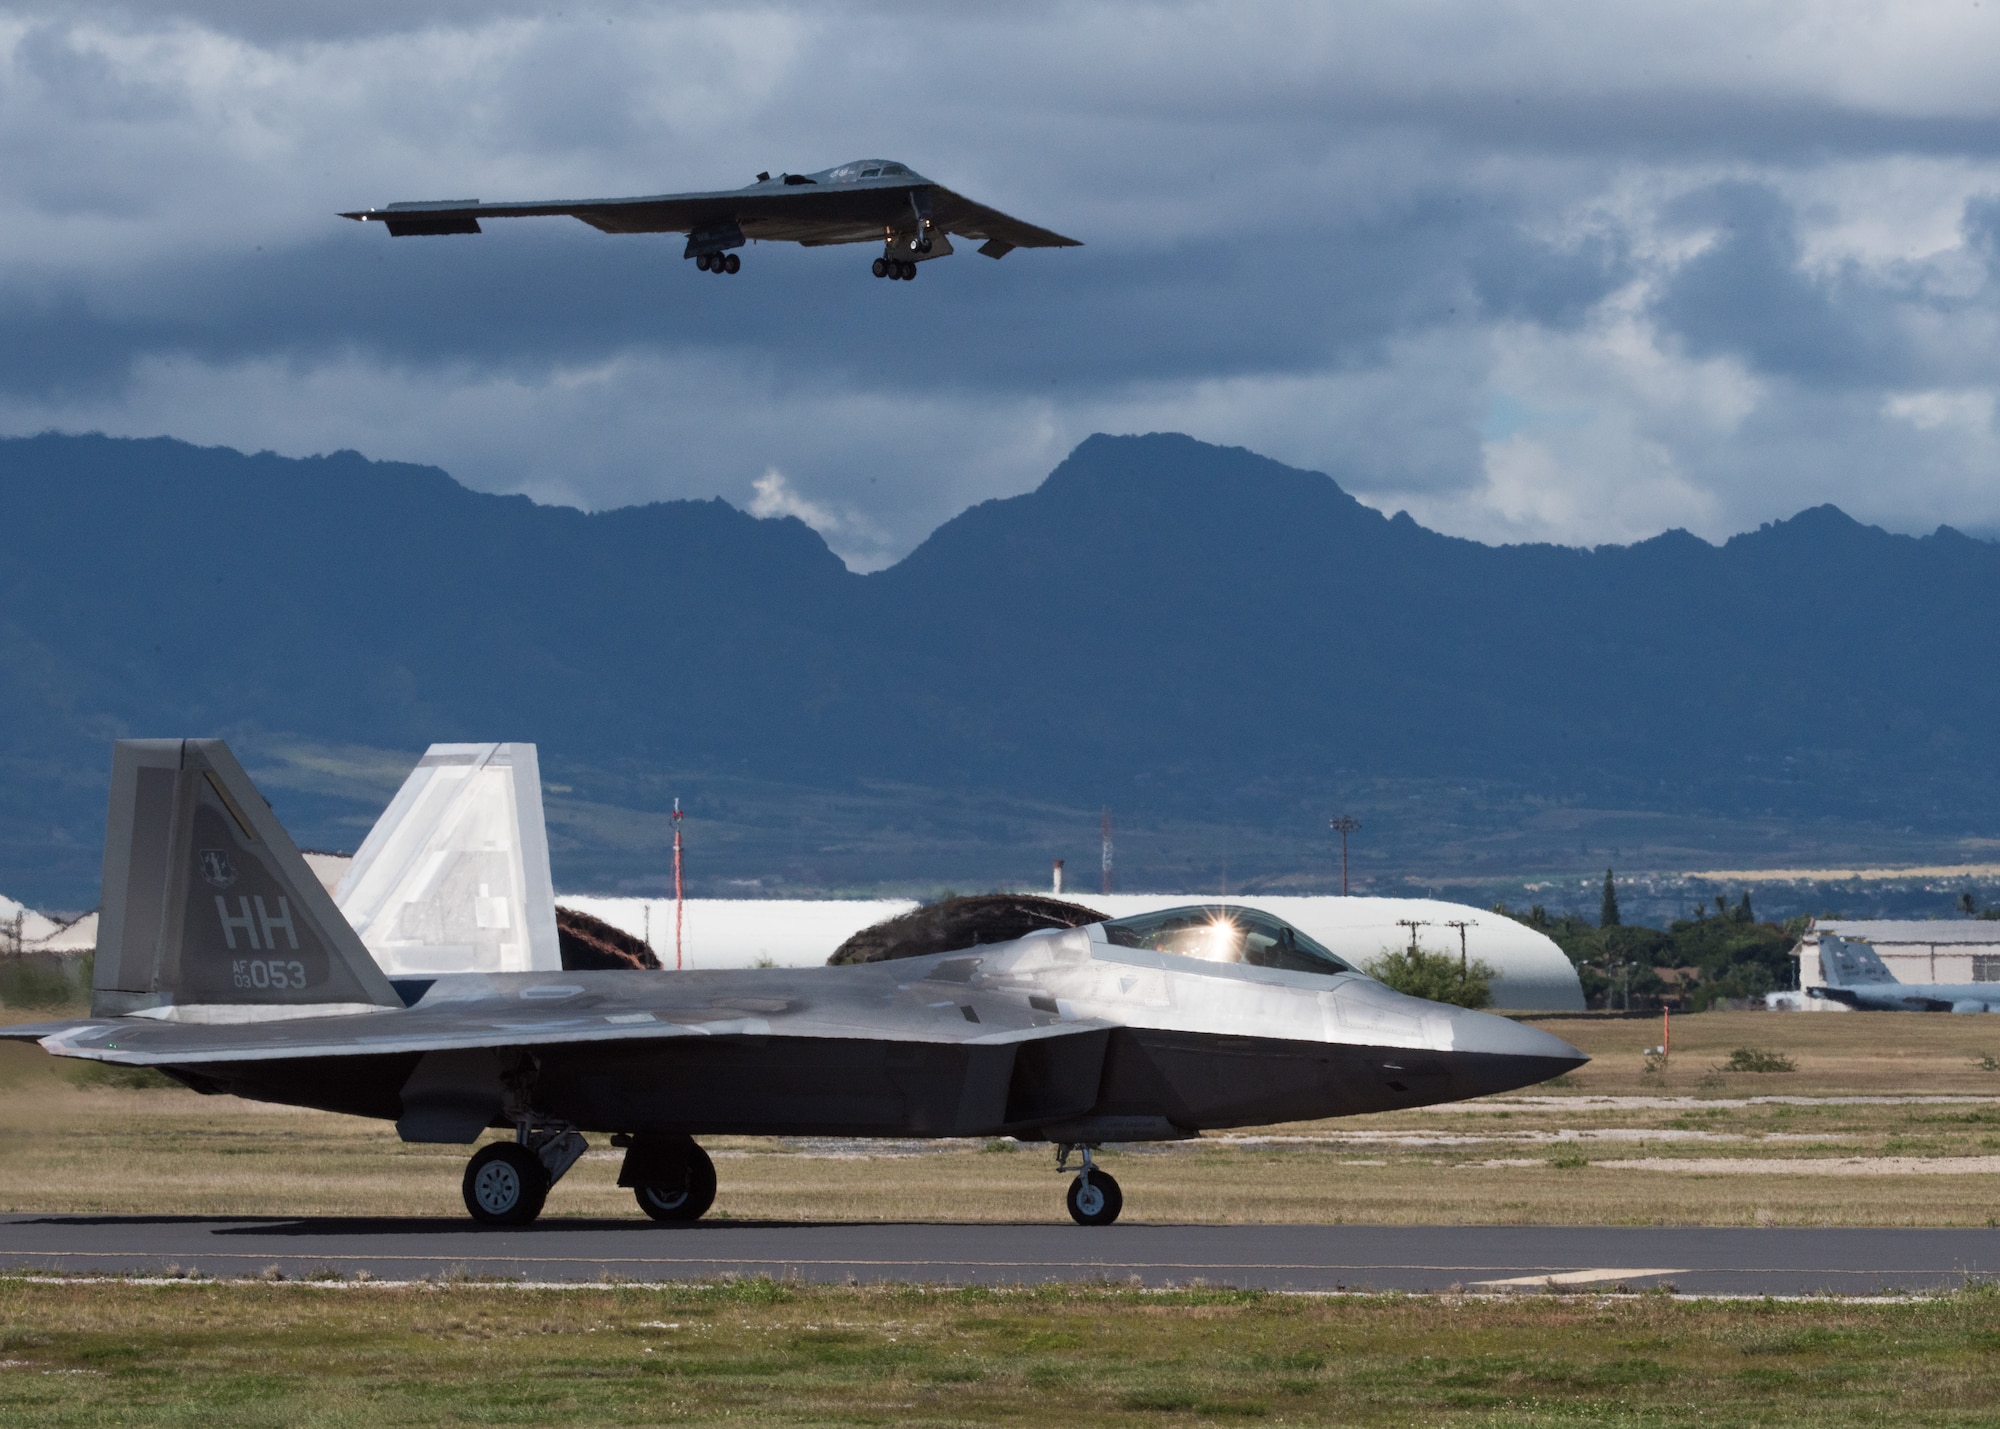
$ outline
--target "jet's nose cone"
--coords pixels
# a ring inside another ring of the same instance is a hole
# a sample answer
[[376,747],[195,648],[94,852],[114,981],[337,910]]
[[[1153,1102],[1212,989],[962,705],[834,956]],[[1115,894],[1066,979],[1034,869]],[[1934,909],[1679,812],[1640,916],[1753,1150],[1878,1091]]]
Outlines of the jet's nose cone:
[[1556,1077],[1588,1062],[1590,1058],[1572,1045],[1546,1031],[1503,1017],[1476,1011],[1459,1011],[1452,1017],[1452,1061],[1456,1070],[1479,1085],[1477,1095],[1529,1086]]

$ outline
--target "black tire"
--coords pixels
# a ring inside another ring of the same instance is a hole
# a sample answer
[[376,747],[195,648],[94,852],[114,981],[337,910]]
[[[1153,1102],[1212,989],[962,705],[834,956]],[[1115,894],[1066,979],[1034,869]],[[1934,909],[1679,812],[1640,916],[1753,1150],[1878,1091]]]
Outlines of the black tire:
[[462,1184],[463,1199],[471,1216],[481,1224],[497,1226],[522,1226],[533,1222],[542,1210],[550,1187],[546,1171],[537,1155],[516,1143],[500,1142],[486,1146],[470,1159]]
[[733,275],[740,271],[741,265],[740,255],[731,253],[723,259],[727,272]]
[[643,1185],[634,1187],[635,1198],[641,1209],[654,1220],[665,1223],[691,1222],[699,1219],[712,1206],[717,1190],[717,1177],[712,1161],[699,1144],[691,1146],[687,1159],[685,1181],[678,1187]]
[[900,266],[899,277],[905,281],[912,281],[916,275],[917,265],[912,261],[904,260]]
[[1102,1169],[1093,1167],[1087,1174],[1080,1174],[1071,1182],[1066,1199],[1068,1211],[1077,1224],[1096,1226],[1110,1225],[1117,1220],[1122,1210],[1122,1191],[1115,1179]]
[[696,266],[699,271],[706,272],[710,270],[713,255],[703,253],[696,256]]
[[887,276],[890,270],[889,259],[879,257],[871,264],[871,271],[877,279]]

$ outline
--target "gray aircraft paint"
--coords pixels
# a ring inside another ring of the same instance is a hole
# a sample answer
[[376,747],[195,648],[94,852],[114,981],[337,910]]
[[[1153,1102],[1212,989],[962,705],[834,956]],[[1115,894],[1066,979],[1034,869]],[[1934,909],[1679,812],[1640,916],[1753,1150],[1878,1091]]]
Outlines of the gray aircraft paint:
[[2000,983],[1941,984],[1898,982],[1869,943],[1822,933],[1818,944],[1825,985],[1805,988],[1808,997],[1840,1003],[1858,1010],[1919,1011],[1974,1013],[2000,1010]]
[[[741,189],[618,198],[487,203],[470,200],[400,202],[339,215],[361,222],[382,222],[393,236],[478,234],[482,218],[571,216],[607,233],[683,233],[689,236],[684,257],[721,252],[754,240],[815,246],[882,241],[897,257],[918,262],[951,254],[950,235],[982,242],[979,252],[997,259],[1016,248],[1075,247],[1081,243],[966,198],[891,160],[860,160],[811,174],[763,178]],[[936,236],[928,249],[918,250],[911,243],[925,229]]]
[[[489,1126],[672,1136],[737,1133],[1019,1137],[1080,1144],[1187,1137],[1204,1129],[1335,1116],[1462,1099],[1540,1082],[1587,1060],[1560,1039],[1503,1018],[1404,996],[1363,975],[1225,963],[1109,942],[1105,925],[1041,932],[1013,942],[887,963],[794,970],[454,974],[390,985],[325,894],[251,782],[219,740],[121,742],[116,749],[106,863],[107,950],[89,1019],[0,1029],[60,1056],[159,1068],[196,1089],[393,1120],[407,1139],[470,1142]],[[285,963],[283,979],[246,972],[259,959]],[[289,909],[290,927],[267,915]]]

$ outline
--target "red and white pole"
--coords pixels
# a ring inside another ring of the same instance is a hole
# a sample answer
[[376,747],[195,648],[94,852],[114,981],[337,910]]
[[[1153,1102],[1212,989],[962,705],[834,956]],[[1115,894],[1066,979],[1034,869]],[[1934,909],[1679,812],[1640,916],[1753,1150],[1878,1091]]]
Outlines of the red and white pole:
[[676,797],[672,814],[673,832],[673,872],[676,909],[675,918],[675,970],[683,969],[682,941],[684,909],[683,852],[681,822],[684,816]]

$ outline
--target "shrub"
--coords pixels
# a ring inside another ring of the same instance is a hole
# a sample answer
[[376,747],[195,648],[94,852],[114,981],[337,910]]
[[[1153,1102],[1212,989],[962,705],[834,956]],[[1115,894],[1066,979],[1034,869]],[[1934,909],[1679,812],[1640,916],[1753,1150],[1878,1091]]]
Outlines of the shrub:
[[1740,1047],[1733,1050],[1723,1070],[1733,1072],[1766,1073],[1796,1071],[1796,1065],[1793,1059],[1780,1053],[1764,1049]]
[[1387,949],[1364,970],[1399,993],[1468,1008],[1483,1008],[1492,1002],[1490,983],[1496,972],[1491,966],[1476,960],[1462,967],[1458,958],[1452,955],[1411,948]]

